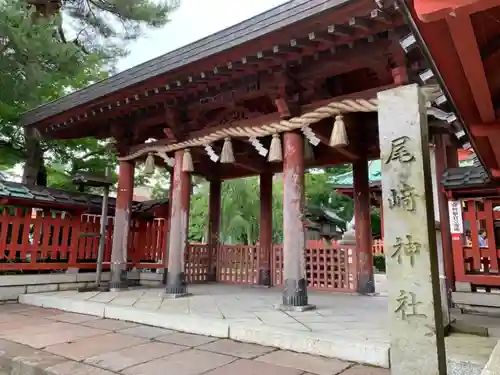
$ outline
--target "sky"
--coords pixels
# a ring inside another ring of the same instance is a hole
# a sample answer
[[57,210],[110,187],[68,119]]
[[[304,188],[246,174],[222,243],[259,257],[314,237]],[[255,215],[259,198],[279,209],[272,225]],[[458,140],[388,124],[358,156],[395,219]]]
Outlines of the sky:
[[181,0],[181,5],[171,16],[171,21],[161,29],[148,31],[145,36],[129,45],[130,55],[118,62],[118,70],[124,70],[154,58],[236,24],[286,2],[286,0]]

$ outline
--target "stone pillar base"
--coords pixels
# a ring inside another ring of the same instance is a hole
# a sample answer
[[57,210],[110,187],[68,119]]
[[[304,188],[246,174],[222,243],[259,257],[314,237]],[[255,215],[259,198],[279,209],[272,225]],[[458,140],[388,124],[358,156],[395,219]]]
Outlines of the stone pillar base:
[[296,280],[290,279],[285,279],[284,282],[284,288],[282,300],[282,306],[288,306],[299,307],[308,306],[307,283],[305,279]]
[[260,269],[259,269],[257,285],[255,286],[262,287],[267,287],[267,288],[271,287],[271,273],[270,269],[266,268],[262,268]]
[[[117,291],[128,290],[129,286],[128,280],[127,277],[127,271],[123,269],[119,270],[119,271],[115,269],[114,271],[112,268],[111,273],[111,279],[109,282],[109,287],[110,291]],[[117,276],[116,273],[120,273]]]
[[274,308],[281,311],[290,312],[290,311],[295,312],[301,312],[308,311],[316,309],[316,305],[308,304],[309,305],[300,306],[296,306],[281,304],[276,304],[278,305],[274,305]]
[[[164,295],[172,296],[170,298],[175,298],[182,297],[187,295],[187,285],[185,281],[185,274],[182,272],[175,275],[170,272],[167,272],[167,282]],[[178,296],[176,297],[172,297],[173,296]]]
[[184,292],[186,293],[170,293],[164,292],[162,295],[163,298],[170,299],[177,299],[192,296],[192,293]]

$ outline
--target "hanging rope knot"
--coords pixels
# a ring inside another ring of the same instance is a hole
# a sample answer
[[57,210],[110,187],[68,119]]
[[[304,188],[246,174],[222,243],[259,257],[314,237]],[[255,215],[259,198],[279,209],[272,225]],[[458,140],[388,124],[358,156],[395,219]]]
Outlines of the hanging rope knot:
[[185,172],[193,172],[194,170],[192,158],[191,154],[189,149],[185,149],[183,154],[182,171]]
[[347,146],[349,143],[345,123],[341,114],[337,114],[335,118],[333,129],[331,134],[330,143],[329,143],[331,147],[340,147]]
[[154,154],[151,152],[149,152],[145,162],[145,167],[144,172],[146,175],[150,175],[154,174],[155,168],[155,163]]
[[283,160],[282,155],[282,150],[281,141],[279,133],[274,133],[272,136],[269,153],[268,161],[271,162],[279,162]]
[[235,160],[231,141],[230,137],[225,137],[220,159],[220,163],[230,164],[235,162]]

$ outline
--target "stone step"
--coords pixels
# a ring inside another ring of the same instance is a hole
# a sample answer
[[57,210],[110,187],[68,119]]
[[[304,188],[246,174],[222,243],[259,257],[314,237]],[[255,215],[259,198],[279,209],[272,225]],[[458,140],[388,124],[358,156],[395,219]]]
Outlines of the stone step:
[[452,292],[452,302],[457,308],[477,310],[477,309],[481,309],[485,311],[495,312],[495,308],[500,317],[500,295],[497,293],[475,292]]

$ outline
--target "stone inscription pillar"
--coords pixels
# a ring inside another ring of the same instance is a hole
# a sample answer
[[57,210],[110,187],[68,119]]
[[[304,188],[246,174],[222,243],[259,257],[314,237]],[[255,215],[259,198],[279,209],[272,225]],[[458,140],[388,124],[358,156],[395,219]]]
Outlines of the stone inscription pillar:
[[436,246],[436,238],[429,153],[429,143],[425,101],[417,85],[410,85],[378,93],[379,132],[382,166],[382,191],[384,211],[385,243],[389,297],[389,323],[391,334],[390,351],[391,375],[446,375],[446,364],[438,269],[438,256]]
[[271,265],[272,237],[272,207],[273,173],[265,173],[260,175],[260,212],[259,235],[259,265],[258,284],[262,286],[271,286]]
[[361,157],[353,163],[355,224],[356,246],[358,270],[357,269],[358,283],[358,292],[362,294],[370,294],[375,292],[374,276],[373,269],[372,236],[371,220],[369,176],[368,163],[366,157]]
[[121,161],[119,165],[118,187],[117,191],[115,215],[113,234],[112,250],[111,255],[111,271],[110,290],[119,290],[127,287],[127,267],[128,245],[130,226],[130,216],[133,197],[134,179],[134,170],[135,166],[133,162],[129,161]]
[[185,249],[188,240],[189,216],[189,209],[191,190],[191,176],[189,172],[183,172],[182,167],[184,150],[175,151],[175,161],[172,185],[172,194],[169,243],[168,266],[167,277],[166,294],[176,298],[187,294],[187,286],[184,271],[184,263]]
[[221,195],[221,180],[215,180],[210,182],[209,201],[209,216],[208,231],[209,259],[209,268],[208,281],[216,281],[217,254],[219,242],[220,228]]
[[303,310],[313,308],[308,303],[307,284],[305,266],[305,236],[303,220],[304,208],[304,167],[303,142],[302,135],[297,132],[286,132],[283,137],[284,147],[283,174],[283,188],[284,192],[283,207],[284,224],[283,222],[284,240],[284,245],[283,249],[284,255],[283,281],[284,283],[283,300],[280,308],[291,310]]

